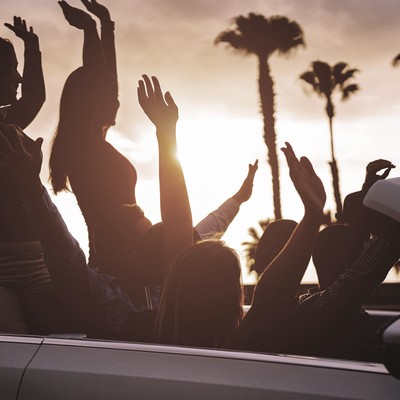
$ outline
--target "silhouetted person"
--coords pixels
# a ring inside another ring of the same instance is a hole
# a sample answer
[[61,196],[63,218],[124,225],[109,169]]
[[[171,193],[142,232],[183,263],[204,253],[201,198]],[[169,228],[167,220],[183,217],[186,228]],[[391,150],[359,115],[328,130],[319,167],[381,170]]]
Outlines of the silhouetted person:
[[[328,226],[319,233],[313,253],[313,260],[318,278],[318,287],[310,290],[307,294],[300,297],[300,304],[314,295],[329,289],[342,274],[346,275],[346,269],[353,265],[361,255],[365,244],[369,239],[368,235],[364,235],[354,226],[346,224],[334,224]],[[320,347],[320,355],[338,358],[346,358],[360,360],[366,360],[376,358],[378,349],[377,339],[370,324],[368,314],[360,307],[358,312],[349,313],[348,318],[344,315],[342,320],[332,328],[324,338],[318,338],[316,348]],[[356,292],[353,299],[358,303],[359,302]],[[347,307],[353,308],[350,302]]]
[[92,1],[83,1],[84,5],[101,20],[101,40],[98,35],[95,22],[89,14],[82,10],[72,7],[64,0],[59,2],[68,23],[84,32],[83,57],[83,65],[69,75],[63,89],[60,105],[60,117],[53,143],[50,159],[50,178],[55,193],[71,188],[75,195],[87,225],[89,238],[89,263],[96,267],[101,267],[104,271],[113,274],[108,265],[100,263],[93,248],[93,232],[95,224],[106,221],[112,228],[114,211],[124,204],[136,204],[135,187],[137,178],[136,171],[132,164],[107,141],[106,137],[109,127],[114,125],[119,104],[114,37],[114,24],[106,7]]
[[322,218],[326,195],[321,182],[315,173],[309,160],[305,158],[298,160],[289,144],[283,149],[287,159],[292,180],[305,206],[305,215],[294,231],[288,243],[263,273],[256,287],[252,305],[244,318],[242,318],[243,292],[242,292],[240,263],[237,254],[220,241],[207,241],[196,244],[188,248],[180,254],[173,264],[162,295],[157,317],[155,339],[160,342],[180,345],[245,349],[252,346],[254,342],[266,337],[276,330],[280,323],[294,307],[294,295],[310,258],[314,243]]
[[[98,336],[116,337],[130,312],[139,312],[138,306],[118,283],[116,279],[101,272],[94,268],[88,268],[84,255],[77,242],[71,235],[57,210],[40,181],[39,175],[41,164],[41,138],[34,142],[32,152],[28,153],[19,139],[20,132],[13,126],[4,126],[0,136],[1,166],[2,170],[12,176],[15,183],[20,189],[25,202],[25,209],[31,223],[38,235],[44,249],[45,257],[56,291],[64,305],[87,322],[85,328],[90,329]],[[177,108],[169,93],[163,96],[157,79],[153,77],[151,83],[148,77],[144,76],[146,87],[140,80],[139,99],[143,109],[156,126],[159,145],[160,187],[160,202],[162,214],[165,248],[163,263],[162,281],[167,273],[169,265],[187,243],[186,235],[179,239],[188,225],[193,236],[190,207],[181,168],[175,157],[176,151],[175,125],[178,115]],[[135,213],[136,224],[130,227],[141,229],[143,224],[151,225],[136,207],[126,211]],[[138,232],[131,230],[133,237]]]
[[[281,335],[281,343],[288,342],[279,350],[289,353],[356,359],[372,361],[380,361],[374,334],[369,325],[368,315],[362,310],[362,305],[377,286],[381,283],[400,256],[400,249],[399,245],[400,235],[399,223],[362,205],[363,199],[374,183],[386,177],[393,165],[385,160],[378,160],[367,166],[367,177],[359,196],[349,195],[351,202],[346,198],[342,218],[346,218],[353,225],[335,225],[329,226],[319,234],[313,256],[319,280],[319,287],[300,298],[298,307],[286,329],[286,333]],[[382,176],[376,175],[381,169],[385,170]],[[392,199],[398,203],[399,198]]]
[[[0,174],[0,283],[2,295],[2,310],[0,320],[0,330],[18,333],[48,333],[60,328],[60,317],[57,309],[53,308],[54,302],[49,274],[44,263],[42,251],[40,244],[26,217],[22,204],[21,193],[9,178],[8,174]],[[23,128],[27,127],[37,115],[45,100],[45,88],[38,37],[34,32],[32,27],[28,28],[25,21],[19,17],[14,17],[13,25],[6,22],[5,26],[14,32],[24,43],[24,61],[23,76],[17,71],[18,63],[13,45],[6,39],[0,38],[0,118],[3,122],[16,124]],[[21,132],[21,139],[26,147],[30,149],[33,142],[29,137]],[[16,313],[16,321],[12,321],[11,309],[18,310],[18,300],[23,307]],[[18,88],[21,84],[21,96],[17,96]]]

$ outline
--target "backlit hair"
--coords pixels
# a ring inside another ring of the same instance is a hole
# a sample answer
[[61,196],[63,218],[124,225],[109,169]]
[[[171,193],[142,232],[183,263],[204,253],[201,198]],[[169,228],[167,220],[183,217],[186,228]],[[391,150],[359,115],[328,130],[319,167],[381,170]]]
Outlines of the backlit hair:
[[235,251],[225,245],[224,241],[216,240],[207,240],[191,246],[180,255],[174,263],[164,289],[157,314],[155,336],[156,340],[162,343],[193,346],[210,347],[219,347],[238,325],[242,318],[243,295],[241,279],[241,271],[239,258]]

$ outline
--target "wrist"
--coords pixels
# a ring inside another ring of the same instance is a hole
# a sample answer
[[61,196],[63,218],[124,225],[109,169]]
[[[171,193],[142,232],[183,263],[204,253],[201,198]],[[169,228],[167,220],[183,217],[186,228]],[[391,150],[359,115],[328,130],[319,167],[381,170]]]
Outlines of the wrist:
[[39,41],[37,36],[33,36],[33,37],[26,38],[24,41],[24,45],[25,49],[26,50],[30,49],[39,50]]
[[175,137],[176,139],[176,124],[156,124],[156,134],[158,139],[168,138]]
[[105,29],[114,30],[115,28],[115,22],[110,19],[103,19],[105,20],[101,20],[101,27]]
[[322,223],[324,215],[323,210],[324,209],[305,209],[304,218],[305,219],[308,221],[313,222],[316,224],[320,225]]
[[88,18],[83,28],[86,32],[86,30],[90,31],[95,30],[97,31],[96,25],[96,21],[92,18]]
[[233,199],[240,205],[246,201],[243,196],[239,193],[237,193],[231,197]]

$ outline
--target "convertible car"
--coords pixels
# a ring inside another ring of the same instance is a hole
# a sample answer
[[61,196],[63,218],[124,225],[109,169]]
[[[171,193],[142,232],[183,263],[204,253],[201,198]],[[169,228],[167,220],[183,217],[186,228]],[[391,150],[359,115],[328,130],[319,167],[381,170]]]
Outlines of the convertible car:
[[374,311],[373,316],[379,320],[394,319],[382,333],[382,343],[386,356],[385,364],[363,363],[351,361],[273,354],[264,354],[121,342],[95,340],[73,335],[66,337],[40,337],[0,334],[0,400],[95,399],[138,399],[142,400],[171,399],[231,400],[240,399],[374,399],[400,399],[400,324],[399,313]]

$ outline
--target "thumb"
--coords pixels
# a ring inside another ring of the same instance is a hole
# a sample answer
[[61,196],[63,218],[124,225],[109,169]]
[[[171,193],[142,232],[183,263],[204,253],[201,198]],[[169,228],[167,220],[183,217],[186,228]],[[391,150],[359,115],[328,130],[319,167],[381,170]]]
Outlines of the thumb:
[[391,170],[391,168],[387,168],[381,176],[380,179],[386,179],[388,176]]
[[43,138],[39,137],[39,138],[35,140],[34,144],[33,153],[34,158],[41,158],[42,152],[41,150],[43,142]]

